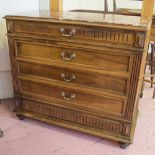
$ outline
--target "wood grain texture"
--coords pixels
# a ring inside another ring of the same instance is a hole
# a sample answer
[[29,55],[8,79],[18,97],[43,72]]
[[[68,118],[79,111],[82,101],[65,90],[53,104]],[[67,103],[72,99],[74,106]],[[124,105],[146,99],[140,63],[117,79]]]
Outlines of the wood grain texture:
[[[145,38],[146,37],[142,35],[143,32],[139,32],[139,33],[138,37],[142,37],[140,39],[136,37],[135,36],[135,31],[118,29],[117,30],[105,28],[106,29],[96,28],[91,28],[93,27],[88,28],[72,25],[60,24],[40,23],[26,21],[24,22],[20,21],[16,21],[14,24],[15,33],[20,33],[25,34],[23,33],[30,34],[34,34],[39,35],[46,34],[47,36],[58,37],[58,36],[61,37],[66,41],[70,42],[70,41],[74,42],[75,41],[76,43],[81,41],[82,38],[83,40],[83,41],[87,40],[87,43],[92,43],[94,42],[102,44],[106,42],[112,43],[116,45],[122,46],[122,45],[131,47],[137,46],[135,47],[143,48],[144,44],[144,40],[141,40]],[[74,30],[75,30],[75,34],[74,34],[70,36],[68,35]],[[62,34],[61,29],[64,29],[64,31]],[[46,27],[46,29],[43,29],[43,27]]]
[[123,124],[120,123],[122,122],[119,122],[111,120],[107,120],[101,117],[97,117],[92,115],[90,115],[87,113],[80,112],[75,110],[69,110],[65,108],[64,109],[57,106],[53,106],[45,105],[41,103],[23,99],[22,104],[23,109],[30,112],[33,112],[49,116],[66,121],[71,122],[72,122],[75,124],[83,126],[100,130],[100,132],[105,131],[109,131],[113,133],[120,134],[122,131]]
[[[131,140],[126,137],[128,136],[123,136],[118,133],[114,132],[108,132],[110,131],[103,129],[105,130],[99,130],[91,127],[85,126],[82,124],[74,123],[74,121],[66,121],[58,118],[58,119],[54,117],[49,116],[42,114],[42,117],[40,117],[40,113],[34,112],[29,111],[31,110],[23,110],[25,109],[19,110],[19,109],[15,112],[19,115],[20,115],[31,118],[42,121],[48,123],[60,126],[67,128],[68,128],[80,131],[86,133],[98,136],[105,138],[111,139],[116,141],[120,141],[119,140],[126,143],[132,143],[132,141]],[[114,125],[114,123],[117,125],[115,125],[119,132],[122,128],[122,125],[118,122],[112,121]],[[109,123],[106,123],[108,128],[111,127],[112,127],[112,125],[108,127],[108,124],[111,123],[111,119]],[[29,100],[26,102],[31,101],[35,102],[33,100]],[[75,115],[75,111],[71,111],[74,113]],[[108,119],[104,119],[107,121],[108,121]],[[42,103],[40,102],[39,102],[40,104]],[[78,114],[80,114],[79,111]],[[94,116],[95,118],[97,117],[95,116]],[[102,128],[100,127],[99,127],[100,129]],[[70,110],[69,112],[71,112]],[[91,114],[90,116],[92,116]],[[79,117],[81,117],[80,115]],[[89,127],[89,131],[88,129]],[[38,107],[38,104],[37,105]],[[88,115],[89,117],[89,114]],[[94,119],[93,120],[94,122]],[[119,136],[116,136],[117,135]]]
[[[100,96],[89,94],[86,92],[80,92],[76,90],[72,89],[65,88],[61,88],[57,87],[47,84],[31,82],[32,81],[21,80],[21,94],[22,92],[25,94],[27,92],[31,94],[33,94],[31,96],[32,98],[34,93],[35,97],[36,95],[41,96],[45,99],[46,97],[50,100],[51,99],[55,99],[59,100],[59,103],[63,103],[67,105],[68,106],[76,107],[78,109],[83,109],[93,111],[93,110],[96,111],[108,113],[112,113],[116,115],[124,115],[125,103],[126,102],[122,100],[107,98],[109,97]],[[64,96],[62,96],[62,93],[64,93]],[[73,94],[75,96],[72,98]]]
[[74,84],[82,85],[93,88],[96,88],[102,91],[110,91],[126,95],[127,93],[127,79],[125,78],[120,78],[116,76],[113,76],[101,74],[96,75],[95,73],[91,72],[86,72],[88,73],[82,72],[81,72],[71,69],[45,65],[40,65],[32,63],[29,63],[19,62],[20,73],[21,75],[23,74],[37,76],[53,80],[63,81],[64,82],[67,84],[73,83]]
[[[141,11],[143,10],[139,9],[130,9],[122,8],[118,8],[113,12],[108,12],[111,14],[119,15],[134,16],[141,16]],[[152,21],[150,20],[151,21],[150,24],[152,23],[151,32],[150,41],[155,41],[155,11],[153,14]],[[81,9],[83,10],[75,9],[77,10],[71,10],[74,12],[85,12],[90,13],[88,12],[94,13],[98,13],[102,14],[106,13],[104,11],[92,10],[85,10]]]
[[62,12],[63,10],[63,0],[50,0],[50,11],[53,12]]
[[47,122],[82,131],[88,133],[127,143],[132,143],[138,110],[138,100],[140,89],[143,66],[146,60],[145,57],[147,53],[148,40],[149,32],[149,24],[144,26],[135,25],[129,26],[116,24],[116,27],[108,23],[96,24],[93,22],[88,24],[88,20],[82,23],[74,18],[71,21],[48,18],[32,17],[7,16],[8,37],[11,42],[9,44],[13,79],[14,83],[15,95],[18,100],[19,105],[17,109],[17,114],[23,116],[34,118]]
[[155,0],[149,0],[149,4],[147,0],[143,0],[143,3],[141,17],[141,21],[144,22],[148,20],[152,20],[154,8],[154,4]]
[[101,52],[95,51],[96,52],[89,50],[91,51],[85,51],[81,49],[77,50],[73,48],[67,47],[63,48],[57,47],[47,46],[44,44],[40,45],[33,43],[29,42],[25,43],[17,43],[17,56],[20,57],[28,57],[31,59],[43,59],[51,61],[51,62],[54,61],[62,63],[67,63],[71,65],[78,64],[84,65],[86,66],[90,66],[93,68],[103,69],[110,70],[116,70],[120,71],[129,72],[129,63],[131,66],[130,61],[130,56],[112,53],[106,53],[106,51]]

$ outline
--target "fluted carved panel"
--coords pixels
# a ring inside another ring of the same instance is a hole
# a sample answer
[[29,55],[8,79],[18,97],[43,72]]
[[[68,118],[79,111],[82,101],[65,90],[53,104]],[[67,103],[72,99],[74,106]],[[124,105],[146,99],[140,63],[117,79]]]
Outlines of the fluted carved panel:
[[99,41],[113,42],[113,43],[117,44],[139,47],[143,48],[145,37],[146,36],[141,33],[136,34],[135,32],[128,30],[129,31],[115,30],[106,28],[102,29],[98,28],[94,29],[90,28],[83,28],[76,26],[71,26],[60,24],[46,23],[42,23],[26,22],[16,21],[14,24],[14,31],[18,33],[23,33],[38,34],[51,35],[56,36],[60,36],[62,35],[60,31],[62,27],[64,29],[65,33],[69,34],[70,31],[74,29],[76,32],[73,37],[75,39],[80,39],[80,38],[88,40]]
[[136,99],[137,93],[137,89],[139,80],[140,68],[141,70],[140,66],[141,67],[140,65],[142,61],[142,54],[138,52],[135,52],[135,54],[133,62],[133,70],[131,76],[130,84],[129,89],[128,101],[126,109],[126,113],[125,117],[128,119],[132,120],[134,108],[134,106]]
[[49,116],[66,121],[72,122],[73,123],[77,123],[80,125],[81,125],[92,128],[105,131],[119,133],[121,134],[123,127],[122,123],[120,122],[110,120],[99,117],[94,116],[86,113],[73,110],[67,109],[68,108],[63,108],[51,105],[43,104],[36,102],[28,100],[24,100],[23,99],[22,104],[23,109],[29,111]]
[[14,43],[14,39],[13,38],[9,38],[8,41],[8,42],[10,49],[10,59],[11,65],[12,79],[14,80],[12,80],[14,91],[15,94],[19,94],[20,89],[19,91],[19,86],[18,71],[18,66],[16,60],[16,56]]

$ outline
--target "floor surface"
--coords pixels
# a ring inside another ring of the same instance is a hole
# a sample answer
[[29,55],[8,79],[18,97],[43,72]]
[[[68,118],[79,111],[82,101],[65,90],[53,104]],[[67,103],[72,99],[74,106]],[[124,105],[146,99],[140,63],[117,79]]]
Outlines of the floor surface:
[[139,110],[140,110],[133,144],[128,147],[128,148],[124,150],[119,147],[118,143],[113,141],[93,136],[75,131],[51,125],[30,119],[26,118],[26,119],[22,121],[18,120],[18,119],[12,111],[13,105],[9,102],[3,102],[0,106],[0,127],[4,133],[4,137],[0,138],[0,155],[155,155],[155,98],[154,100],[151,98],[153,89],[147,87],[145,90],[143,99],[140,100]]

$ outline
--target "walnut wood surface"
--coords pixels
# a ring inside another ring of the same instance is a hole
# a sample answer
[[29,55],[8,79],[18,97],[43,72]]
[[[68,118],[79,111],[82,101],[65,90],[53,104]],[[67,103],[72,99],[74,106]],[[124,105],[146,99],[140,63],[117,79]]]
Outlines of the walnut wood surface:
[[[34,118],[47,122],[78,130],[99,136],[104,137],[123,142],[132,143],[138,110],[138,99],[144,71],[144,67],[147,51],[149,30],[149,22],[142,25],[139,22],[140,18],[134,17],[125,19],[125,21],[129,20],[130,25],[125,22],[120,22],[121,16],[114,16],[105,15],[105,19],[102,14],[97,14],[93,17],[96,18],[95,22],[89,18],[93,15],[80,13],[76,14],[69,13],[68,20],[60,17],[56,19],[50,16],[26,16],[6,16],[10,54],[14,91],[17,102],[16,107],[18,115]],[[137,23],[131,24],[130,19],[134,19]],[[113,16],[113,24],[109,22]]]
[[144,22],[148,20],[152,20],[153,15],[154,7],[155,0],[149,0],[149,4],[147,0],[143,0],[143,3],[141,15],[141,21],[145,21]]
[[55,11],[58,12],[62,12],[63,10],[63,0],[50,0],[50,10],[51,10],[55,12]]
[[[71,48],[66,46],[65,48],[49,46],[46,46],[46,44],[39,45],[31,42],[23,43],[25,42],[21,43],[17,43],[17,56],[19,57],[23,57],[33,59],[42,59],[50,61],[54,61],[62,63],[67,63],[71,65],[78,64],[84,65],[86,66],[90,66],[94,68],[100,69],[113,70],[111,69],[115,70],[127,72],[129,71],[130,55],[121,54],[117,53],[108,53],[105,51],[100,52],[96,51],[86,50],[86,51],[82,49],[77,50],[76,48]],[[61,54],[65,53],[64,54],[64,57],[68,58],[69,57],[73,54],[76,56],[71,59],[72,60],[65,60]]]
[[19,62],[20,74],[27,75],[29,75],[41,77],[49,79],[54,80],[62,81],[67,84],[76,84],[94,88],[98,89],[101,91],[109,91],[122,94],[127,94],[127,79],[125,78],[103,74],[98,74],[98,75],[93,72],[88,72],[86,73],[84,72],[71,69],[58,67],[46,65],[41,65],[33,63],[31,63]]
[[[73,89],[68,89],[66,84],[66,88],[59,88],[52,85],[39,83],[31,82],[32,81],[21,80],[21,93],[25,95],[26,96],[25,94],[30,94],[32,95],[28,97],[32,97],[33,93],[34,95],[35,96],[40,96],[40,99],[47,98],[46,102],[52,100],[53,102],[55,98],[59,104],[64,104],[69,107],[73,107],[77,109],[81,109],[90,111],[95,112],[103,113],[108,113],[118,115],[122,115],[124,114],[125,106],[125,102],[120,100],[112,99],[107,97],[88,94],[84,92],[79,92]],[[70,100],[69,99],[72,95],[76,95],[74,96],[76,97]],[[65,98],[61,95],[64,91],[65,95]]]
[[[141,9],[129,9],[123,8],[119,8],[114,12],[108,12],[111,14],[123,15],[132,16],[141,16]],[[152,22],[151,31],[150,41],[155,41],[155,10],[152,18]],[[102,14],[106,13],[104,11],[90,10],[83,10],[77,9],[75,10],[70,10],[73,12],[85,12],[90,13],[88,12],[94,13],[98,13]]]

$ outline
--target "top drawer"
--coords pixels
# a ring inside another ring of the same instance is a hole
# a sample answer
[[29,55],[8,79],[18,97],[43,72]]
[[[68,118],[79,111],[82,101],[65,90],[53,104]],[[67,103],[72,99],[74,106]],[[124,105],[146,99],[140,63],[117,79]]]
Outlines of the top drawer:
[[24,33],[38,36],[42,37],[47,36],[52,39],[56,39],[60,40],[60,39],[68,42],[72,42],[88,44],[94,44],[95,46],[95,42],[101,44],[107,44],[123,46],[124,45],[125,47],[130,46],[143,47],[144,44],[144,40],[145,36],[141,37],[144,34],[141,32],[139,32],[143,34],[139,36],[139,33],[135,33],[134,31],[130,30],[114,29],[106,27],[102,28],[102,27],[85,26],[68,24],[56,23],[41,22],[27,21],[7,21],[8,32],[11,33],[15,33],[22,34],[22,37]]

